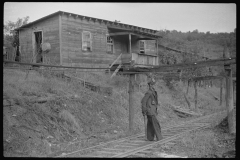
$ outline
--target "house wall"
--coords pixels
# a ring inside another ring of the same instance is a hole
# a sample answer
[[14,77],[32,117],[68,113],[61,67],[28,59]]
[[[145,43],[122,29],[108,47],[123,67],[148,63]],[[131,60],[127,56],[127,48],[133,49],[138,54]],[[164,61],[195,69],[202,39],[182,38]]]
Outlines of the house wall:
[[[106,36],[108,32],[107,26],[103,23],[97,22],[90,20],[82,19],[64,14],[65,15],[61,15],[62,29],[62,44],[61,48],[62,48],[61,52],[62,56],[62,64],[65,65],[87,67],[108,67],[117,57],[121,47],[117,41],[115,43],[115,51],[113,54],[107,53],[106,40]],[[92,51],[82,51],[82,32],[87,31],[91,32],[92,38]]]
[[[94,19],[89,20],[80,18],[75,16],[70,16],[70,14],[61,14],[60,16],[58,15],[48,18],[39,22],[34,23],[34,26],[29,26],[25,29],[21,29],[19,39],[21,47],[21,58],[23,62],[31,62],[33,55],[33,42],[32,37],[34,31],[43,31],[43,42],[47,42],[51,44],[51,50],[47,55],[47,59],[50,59],[50,63],[55,64],[60,64],[70,66],[93,67],[108,67],[121,53],[123,54],[122,59],[126,59],[125,63],[130,61],[132,56],[129,53],[129,36],[113,36],[114,49],[114,53],[107,53],[106,37],[109,32],[106,24],[101,22]],[[82,51],[82,32],[87,31],[91,32],[92,38],[92,51]],[[146,40],[146,54],[156,54],[155,41]],[[131,37],[131,49],[132,53],[139,53],[139,42],[136,35]]]
[[20,30],[19,38],[19,42],[21,47],[21,61],[24,62],[30,62],[32,61],[33,53],[33,42],[32,38],[33,32],[38,31],[43,31],[43,43],[50,43],[51,47],[51,49],[46,55],[46,59],[52,64],[59,64],[60,62],[60,57],[59,39],[59,18],[58,16],[54,16],[39,22],[34,23],[34,26],[32,25]]

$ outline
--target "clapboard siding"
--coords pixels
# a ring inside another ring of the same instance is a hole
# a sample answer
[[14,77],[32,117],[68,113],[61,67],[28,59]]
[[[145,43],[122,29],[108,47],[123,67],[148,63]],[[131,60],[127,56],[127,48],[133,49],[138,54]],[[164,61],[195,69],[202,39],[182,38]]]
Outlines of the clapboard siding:
[[50,63],[58,64],[60,63],[59,36],[59,20],[58,16],[53,16],[55,17],[50,17],[49,19],[35,23],[34,22],[34,26],[32,25],[25,29],[20,30],[19,40],[21,48],[21,60],[24,62],[31,62],[31,61],[33,57],[33,47],[32,36],[33,32],[38,31],[43,31],[43,43],[50,43],[51,47],[51,50],[47,53],[46,58],[50,60]]
[[[23,61],[27,62],[31,61],[33,55],[32,36],[33,32],[41,30],[43,31],[43,42],[47,42],[51,44],[51,49],[47,56],[51,63],[56,63],[60,64],[60,56],[61,58],[61,65],[76,65],[88,66],[88,62],[92,67],[97,66],[109,66],[122,52],[122,62],[128,62],[134,58],[138,57],[137,63],[151,64],[155,64],[156,57],[142,56],[137,56],[137,53],[139,53],[139,43],[138,36],[134,35],[131,36],[131,55],[129,52],[129,35],[113,36],[114,52],[111,54],[107,52],[107,46],[106,37],[109,33],[109,30],[105,22],[98,21],[93,17],[90,21],[88,17],[84,19],[80,16],[78,17],[74,15],[62,13],[61,15],[56,14],[42,20],[36,22],[29,25],[27,29],[21,29],[19,38],[21,47],[22,57],[21,57]],[[82,51],[82,35],[83,31],[87,31],[91,32],[92,38],[92,51]],[[156,55],[156,50],[155,41],[145,40],[146,44],[146,54]]]
[[[107,26],[98,22],[95,22],[73,17],[74,16],[63,15],[62,18],[62,53],[63,63],[67,63],[72,60],[72,63],[89,63],[94,65],[95,64],[102,64],[106,63],[106,67],[107,66],[112,63],[112,62],[116,56],[107,54],[106,51],[106,35],[108,32]],[[90,52],[82,51],[82,33],[83,31],[87,31],[91,32],[92,38],[92,51]]]

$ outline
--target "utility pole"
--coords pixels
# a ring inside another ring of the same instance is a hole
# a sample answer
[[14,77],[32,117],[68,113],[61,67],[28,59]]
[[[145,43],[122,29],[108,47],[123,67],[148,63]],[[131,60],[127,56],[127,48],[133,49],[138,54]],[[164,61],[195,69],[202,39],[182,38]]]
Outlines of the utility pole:
[[[233,109],[234,109],[233,102],[233,89],[232,72],[231,65],[224,65],[224,67],[226,75],[226,103],[228,119],[229,133],[236,133],[236,121],[235,123],[234,118]],[[223,57],[226,58],[231,59],[230,56],[230,55],[227,49],[227,46],[225,46],[223,54]]]
[[[133,130],[133,126],[134,114],[134,110],[133,106],[134,98],[133,96],[134,92],[133,94],[134,90],[134,86],[133,85],[135,76],[134,74],[130,74],[129,77],[129,131],[132,132]],[[132,55],[131,50],[131,34],[129,34],[129,51],[130,55]],[[132,58],[131,59],[132,61]]]
[[134,84],[133,86],[134,78],[135,77],[134,74],[130,74],[129,77],[130,75],[129,80],[129,130],[130,132],[133,131],[133,126],[134,122],[133,124],[134,116],[134,109],[133,105],[134,99],[133,95],[134,93]]

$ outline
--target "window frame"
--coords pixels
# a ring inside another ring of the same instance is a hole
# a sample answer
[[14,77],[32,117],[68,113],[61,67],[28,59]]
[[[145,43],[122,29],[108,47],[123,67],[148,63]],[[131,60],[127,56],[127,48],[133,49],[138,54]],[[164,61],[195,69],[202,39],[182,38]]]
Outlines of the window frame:
[[[109,53],[113,54],[114,52],[114,40],[108,33],[106,36],[106,52]],[[110,38],[112,42],[110,44],[108,41],[108,36]],[[112,50],[110,51],[108,50],[108,46],[110,45]]]
[[[146,44],[145,40],[139,40],[139,54],[145,54],[146,52]],[[144,47],[143,45],[144,49],[143,47],[144,50],[142,50],[141,46],[141,42],[143,42]],[[142,53],[142,51],[143,51],[143,52]]]
[[[83,31],[82,34],[82,51],[88,52],[92,52],[93,48],[92,47],[92,33],[89,31]],[[89,35],[89,39],[86,40],[85,36],[84,38],[85,33],[88,33]],[[88,42],[90,46],[89,48],[88,45],[83,44],[86,42]],[[87,49],[84,48],[85,46],[86,48]]]

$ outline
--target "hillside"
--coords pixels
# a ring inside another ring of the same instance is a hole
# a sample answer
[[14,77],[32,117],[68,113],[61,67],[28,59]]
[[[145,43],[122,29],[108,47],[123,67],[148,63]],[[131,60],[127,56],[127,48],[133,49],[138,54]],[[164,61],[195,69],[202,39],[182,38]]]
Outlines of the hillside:
[[[230,57],[236,57],[236,29],[230,33],[221,33],[199,32],[197,29],[191,32],[183,32],[174,30],[168,31],[170,30],[161,30],[157,33],[163,37],[159,42],[159,56],[160,64],[170,64],[183,63],[201,61],[210,59],[214,59],[223,58],[223,52],[228,52]],[[223,67],[213,66],[215,67],[207,67],[201,70],[198,70],[199,76],[204,76],[207,74],[222,75],[224,70]],[[233,74],[236,75],[236,65],[233,65]],[[188,72],[188,76],[192,76],[192,72]],[[167,47],[175,50],[169,50],[164,47]],[[211,72],[207,70],[210,68]]]
[[[53,72],[45,71],[41,74],[33,69],[27,76],[26,71],[14,69],[3,69],[3,132],[4,156],[9,157],[41,157],[58,155],[64,152],[68,152],[79,149],[113,139],[127,136],[136,133],[143,132],[143,120],[140,103],[145,91],[144,84],[146,88],[146,77],[140,77],[136,81],[135,86],[134,101],[134,133],[128,133],[128,95],[127,90],[129,77],[117,76],[110,80],[110,75],[103,73],[88,73],[69,71],[67,73],[82,78],[88,81],[99,85],[113,87],[113,94],[110,96],[97,93],[85,88],[74,81],[68,81],[56,76],[60,73],[56,71]],[[195,117],[180,118],[172,109],[172,106],[180,106],[187,109],[187,104],[184,99],[183,94],[186,90],[185,84],[175,81],[171,81],[168,85],[162,80],[158,80],[155,86],[158,93],[161,106],[159,110],[158,118],[162,127],[188,120]],[[215,97],[219,97],[219,88],[214,86],[211,88],[199,88],[198,108],[200,113],[207,114],[224,109],[224,105],[219,107],[219,102]],[[194,89],[191,87],[187,96],[191,104],[194,105]],[[80,142],[73,144],[71,145],[72,142]],[[140,88],[138,84],[142,84]]]

